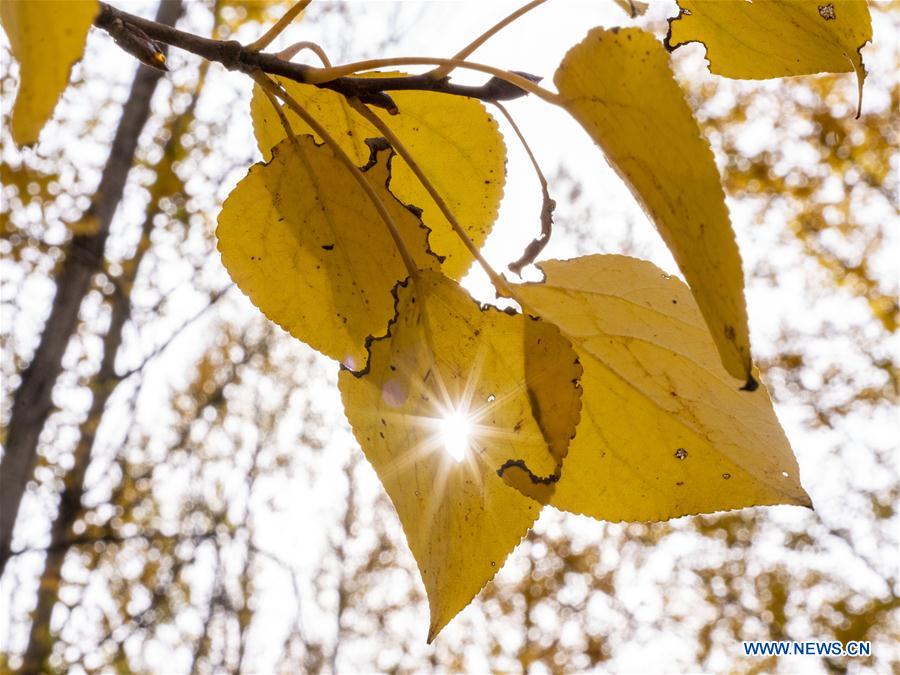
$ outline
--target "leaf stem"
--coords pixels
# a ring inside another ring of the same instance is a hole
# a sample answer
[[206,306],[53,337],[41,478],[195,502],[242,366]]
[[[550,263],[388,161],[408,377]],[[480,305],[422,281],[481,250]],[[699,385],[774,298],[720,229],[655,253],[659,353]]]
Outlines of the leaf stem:
[[323,69],[312,68],[305,75],[305,84],[322,84],[363,71],[386,67],[416,65],[436,65],[467,69],[490,74],[542,99],[550,104],[560,104],[560,96],[541,87],[529,79],[508,71],[484,64],[461,60],[429,57],[412,56],[366,60]]
[[[465,59],[470,55],[489,39],[505,27],[526,13],[547,1],[545,0],[532,0],[532,1],[513,12],[493,26],[467,45],[451,58],[460,61]],[[427,73],[428,76],[436,80],[441,79],[449,75],[456,66],[451,65],[443,65]]]
[[266,91],[284,101],[330,148],[334,153],[337,159],[343,163],[363,189],[374,206],[387,227],[397,247],[398,251],[409,274],[414,279],[418,277],[418,268],[405,244],[396,223],[368,180],[341,147],[321,124],[289,94],[274,82],[264,73],[257,71],[250,76]]
[[540,183],[542,192],[541,227],[541,234],[529,243],[521,257],[516,261],[507,266],[514,273],[521,275],[521,270],[526,266],[534,262],[535,258],[539,255],[549,242],[552,233],[553,213],[557,204],[550,195],[548,183],[535,156],[532,151],[524,135],[519,128],[514,119],[504,106],[499,102],[492,103],[503,115],[514,131],[524,148],[534,168]]
[[276,97],[272,92],[265,88],[261,88],[263,92],[272,105],[287,136],[296,147],[298,143],[296,135],[287,118],[283,110],[281,105]]
[[273,42],[301,12],[304,9],[310,4],[311,0],[300,0],[290,8],[285,13],[270,29],[254,42],[246,46],[246,49],[251,52],[259,52]]
[[432,198],[459,238],[485,271],[498,292],[517,301],[524,309],[525,305],[516,295],[507,281],[493,269],[481,254],[478,248],[470,238],[435,187],[401,141],[386,123],[358,99],[348,99],[349,104],[377,129],[388,141],[397,153],[406,163]]
[[293,44],[281,51],[277,53],[278,57],[284,60],[289,61],[298,53],[304,49],[308,49],[316,54],[325,67],[332,67],[330,60],[322,47],[316,43],[311,41],[302,41]]

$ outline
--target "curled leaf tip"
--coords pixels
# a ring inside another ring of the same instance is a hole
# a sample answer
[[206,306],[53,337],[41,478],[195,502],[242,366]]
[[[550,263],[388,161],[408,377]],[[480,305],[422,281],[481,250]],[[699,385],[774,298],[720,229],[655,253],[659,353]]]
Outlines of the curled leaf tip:
[[758,382],[751,373],[748,378],[745,384],[741,387],[741,391],[753,392],[757,390],[759,386]]
[[864,83],[866,76],[866,72],[862,57],[862,49],[864,45],[861,45],[857,51],[858,57],[856,60],[850,59],[853,65],[853,68],[857,78],[857,108],[855,118],[860,120],[862,108]]
[[541,226],[542,230],[539,236],[530,242],[520,258],[516,261],[508,265],[508,269],[514,273],[521,276],[522,269],[527,266],[533,263],[537,257],[544,249],[549,242],[552,232],[553,216],[556,205],[556,201],[551,198],[545,187],[543,194],[544,194],[541,214]]
[[544,476],[536,475],[528,467],[524,460],[507,460],[496,472],[499,477],[503,479],[504,483],[517,490],[524,495],[544,505],[549,504],[555,491],[555,484],[559,481],[561,474],[561,465],[558,463],[554,473]]

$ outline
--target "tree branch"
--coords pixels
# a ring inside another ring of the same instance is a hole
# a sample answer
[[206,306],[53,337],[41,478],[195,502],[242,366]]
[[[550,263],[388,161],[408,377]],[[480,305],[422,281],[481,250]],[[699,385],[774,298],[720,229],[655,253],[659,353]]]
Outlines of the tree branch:
[[175,340],[189,327],[201,318],[216,305],[235,284],[231,283],[223,288],[212,293],[207,304],[193,315],[187,319],[177,328],[161,343],[142,359],[138,365],[124,372],[115,375],[115,379],[119,381],[123,381],[144,370],[148,364],[163,353],[171,344]]
[[[121,25],[130,26],[152,39],[181,49],[221,64],[228,69],[249,73],[257,70],[305,84],[309,84],[307,74],[317,69],[305,64],[294,63],[283,59],[277,54],[256,52],[234,40],[214,40],[189,33],[123,11],[101,2],[101,10],[93,25],[109,32],[121,29]],[[332,90],[348,98],[355,97],[365,103],[390,110],[397,108],[385,92],[416,90],[463,96],[490,102],[516,99],[528,95],[525,91],[494,76],[482,86],[470,86],[451,83],[448,78],[435,79],[427,74],[379,78],[342,77],[311,85]],[[518,71],[516,74],[534,81],[540,79]]]

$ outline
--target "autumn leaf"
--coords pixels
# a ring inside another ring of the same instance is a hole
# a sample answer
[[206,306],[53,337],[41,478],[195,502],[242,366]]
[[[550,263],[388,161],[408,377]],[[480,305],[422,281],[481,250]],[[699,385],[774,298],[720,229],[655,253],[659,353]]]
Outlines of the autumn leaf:
[[855,72],[858,80],[860,104],[865,71],[860,49],[872,38],[871,16],[865,0],[757,0],[751,3],[742,0],[678,0],[682,11],[670,24],[666,44],[670,50],[691,42],[700,42],[705,46],[711,72],[728,77],[743,79],[761,79],[829,72]]
[[[254,165],[225,201],[217,225],[218,246],[224,264],[235,282],[269,318],[312,347],[354,370],[365,368],[367,337],[383,335],[395,311],[391,288],[408,275],[388,230],[359,184],[326,146],[317,146],[311,136],[302,136],[294,143],[287,139],[272,149],[272,161]],[[387,186],[391,179],[385,151],[366,173],[398,226],[418,265],[424,268],[439,263],[428,250],[428,232],[415,213],[392,196]]]
[[499,470],[499,474],[507,484],[543,504],[549,503],[561,475],[563,463],[580,418],[581,407],[580,384],[576,396],[559,396],[560,392],[569,392],[571,385],[579,383],[582,373],[582,368],[577,358],[559,359],[560,354],[572,354],[572,344],[562,335],[557,327],[545,321],[532,320],[524,323],[524,365],[526,390],[529,397],[531,410],[555,463],[555,472],[546,476],[536,476],[523,463],[509,462]]
[[667,275],[649,262],[618,255],[595,255],[571,260],[538,263],[546,277],[544,283],[516,286],[516,293],[546,320],[554,323],[573,344],[584,370],[581,421],[568,451],[562,475],[550,503],[558,508],[605,520],[651,521],[755,505],[792,504],[810,506],[810,500],[799,483],[798,466],[763,386],[752,392],[736,390],[728,373],[723,368],[695,300],[683,282]]
[[[441,96],[427,91],[398,91],[389,93],[400,111],[395,116],[374,107],[374,112],[385,120],[429,178],[477,247],[484,243],[496,219],[505,180],[505,147],[496,122],[478,100],[457,96]],[[381,133],[353,109],[342,95],[332,91],[281,79],[280,84],[326,128],[350,156],[362,165],[370,155],[365,139],[381,137]],[[423,211],[422,220],[432,231],[430,241],[433,251],[445,258],[441,268],[447,275],[459,280],[466,272],[474,259],[407,164],[398,156],[393,163],[392,192],[403,202],[418,205]],[[270,148],[285,137],[285,131],[271,104],[256,86],[250,108],[255,132],[262,155],[268,157]],[[309,127],[288,108],[285,112],[296,133],[311,133]],[[397,76],[403,73],[373,73],[366,76]]]
[[57,102],[68,83],[71,66],[82,57],[88,32],[99,9],[98,0],[54,0],[34,1],[0,0],[0,21],[9,41],[13,55],[20,65],[19,87],[12,113],[11,131],[14,142],[21,147],[36,143],[42,128],[51,117]]
[[596,29],[567,53],[554,78],[565,107],[587,130],[654,222],[687,279],[709,327],[728,373],[752,386],[751,357],[741,261],[713,156],[669,67],[668,56],[661,44],[650,34],[638,29]]
[[[577,416],[568,418],[573,424],[567,429],[539,422],[528,385],[548,387],[547,395],[568,411],[579,406],[580,391],[570,374],[581,374],[574,353],[555,328],[533,318],[478,306],[458,284],[436,272],[422,271],[416,279],[396,288],[397,314],[386,337],[372,341],[368,372],[354,374],[343,370],[338,378],[346,413],[356,437],[395,506],[425,584],[431,610],[429,641],[465,606],[495,574],[540,513],[540,504],[507,485],[500,475],[508,469],[540,479],[558,472],[558,462],[544,436],[572,437]],[[458,452],[459,462],[446,450]],[[552,348],[540,347],[548,338]]]

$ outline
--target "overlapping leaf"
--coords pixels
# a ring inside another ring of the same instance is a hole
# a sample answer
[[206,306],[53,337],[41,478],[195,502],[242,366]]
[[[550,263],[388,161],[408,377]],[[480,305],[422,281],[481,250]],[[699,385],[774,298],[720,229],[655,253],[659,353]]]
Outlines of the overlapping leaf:
[[[571,343],[561,335],[557,327],[545,321],[533,319],[525,322],[523,337],[524,380],[532,412],[555,464],[554,473],[544,476],[536,475],[523,463],[513,461],[500,468],[499,474],[507,484],[543,504],[549,503],[561,475],[563,463],[580,418],[581,402],[579,381],[582,373],[582,367],[576,358],[561,359],[561,355],[572,354]],[[577,396],[560,394],[571,391],[571,385],[578,385]]]
[[46,0],[42,1],[0,0],[0,21],[9,40],[12,52],[20,67],[20,84],[13,109],[11,126],[12,138],[19,147],[37,142],[41,129],[50,118],[61,94],[67,86],[72,65],[82,57],[88,32],[99,9],[98,0]]
[[856,72],[861,94],[865,71],[860,49],[872,38],[871,17],[865,0],[740,0],[679,0],[681,14],[671,21],[666,43],[671,50],[692,41],[705,44],[711,72],[733,78],[746,79],[760,79],[827,72]]
[[722,366],[700,312],[687,286],[647,262],[623,256],[596,255],[572,260],[539,263],[546,276],[544,283],[517,286],[517,293],[546,320],[553,322],[574,346],[584,370],[581,420],[565,461],[564,470],[550,503],[558,508],[607,520],[662,520],[690,514],[769,504],[811,504],[799,483],[798,466],[763,386],[752,392],[738,391]]
[[[383,335],[394,312],[392,287],[408,275],[392,237],[362,188],[326,146],[317,146],[311,136],[302,136],[295,143],[288,139],[273,148],[271,162],[254,165],[225,201],[218,221],[217,238],[223,262],[235,282],[269,318],[299,339],[351,369],[364,369],[367,356],[366,341],[369,336]],[[438,262],[428,250],[426,229],[414,212],[394,198],[387,187],[391,172],[385,153],[380,153],[379,160],[366,174],[399,227],[419,267],[436,266]]]
[[[422,575],[431,608],[429,640],[478,593],[494,575],[540,513],[540,504],[509,486],[498,473],[517,472],[517,480],[533,478],[536,485],[559,471],[559,457],[574,432],[580,392],[574,380],[580,372],[574,352],[555,328],[531,318],[479,307],[459,285],[442,275],[424,270],[417,278],[397,288],[397,314],[387,337],[372,341],[368,372],[357,374],[341,371],[339,383],[347,415],[359,442],[393,502]],[[465,417],[473,422],[468,453],[458,464],[445,452],[439,430],[448,415],[459,425]],[[556,404],[543,410],[534,403],[533,388],[538,386]],[[570,426],[542,418],[543,414],[565,416]]]
[[652,35],[638,29],[606,30],[598,28],[567,53],[554,78],[565,108],[582,124],[649,214],[668,245],[692,289],[713,336],[727,371],[752,386],[750,349],[741,260],[730,223],[725,198],[713,157],[671,72],[666,51]]
[[[505,182],[505,148],[496,123],[479,101],[458,96],[444,96],[422,91],[399,91],[390,93],[400,112],[396,116],[379,109],[373,110],[383,117],[440,193],[473,242],[479,247],[484,243],[496,218]],[[344,97],[332,91],[282,80],[281,84],[331,133],[346,152],[361,164],[368,158],[369,150],[365,139],[380,137],[381,133],[349,106]],[[445,274],[457,279],[463,276],[472,263],[472,256],[451,229],[450,225],[405,162],[399,156],[393,163],[392,191],[402,201],[423,208],[422,220],[432,231],[430,242],[434,252],[445,258],[442,267]],[[285,132],[271,104],[257,87],[251,105],[251,113],[260,150],[267,158],[271,147],[285,137]],[[285,110],[291,124],[298,133],[312,132],[291,110]],[[399,73],[378,73],[371,76],[399,75]]]

